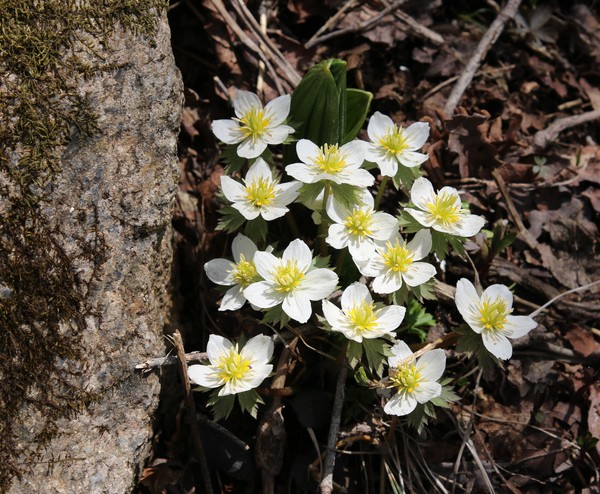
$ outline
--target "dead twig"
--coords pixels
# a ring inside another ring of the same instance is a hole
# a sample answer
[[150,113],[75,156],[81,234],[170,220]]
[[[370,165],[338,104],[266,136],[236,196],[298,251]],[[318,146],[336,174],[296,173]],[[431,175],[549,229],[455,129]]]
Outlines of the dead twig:
[[[168,356],[154,358],[138,364],[133,368],[137,371],[147,372],[155,368],[177,364],[179,361],[178,355],[166,355]],[[185,354],[185,363],[198,362],[208,359],[207,352],[192,352]]]
[[478,68],[490,49],[502,32],[507,21],[515,16],[515,15],[522,0],[508,0],[508,2],[496,18],[483,36],[466,66],[461,76],[452,90],[449,96],[444,109],[445,113],[448,117],[452,116],[459,102],[467,88],[470,84]]
[[191,431],[191,437],[194,451],[200,464],[200,468],[203,480],[205,491],[208,494],[213,494],[210,471],[209,470],[201,440],[200,432],[196,418],[196,412],[189,379],[187,372],[186,356],[181,335],[176,329],[171,339],[175,347],[178,359],[180,364],[179,369],[184,386],[185,402],[185,406]]
[[554,297],[550,300],[538,308],[530,314],[530,317],[535,317],[545,309],[561,298],[569,294],[577,292],[586,290],[596,285],[600,284],[600,279],[590,283],[579,287],[577,287],[561,293]]
[[328,436],[326,457],[325,458],[320,489],[321,494],[331,494],[333,490],[333,472],[335,464],[335,457],[336,453],[335,448],[340,425],[345,393],[345,386],[348,369],[348,365],[345,358],[344,358],[338,374],[331,420]]
[[561,118],[556,120],[545,129],[540,130],[534,135],[531,147],[527,150],[530,152],[538,151],[542,150],[552,142],[556,140],[559,134],[563,131],[569,128],[589,122],[600,119],[600,110],[594,110],[582,114]]
[[375,15],[358,25],[344,28],[337,30],[312,39],[305,44],[305,48],[309,49],[318,44],[346,34],[357,32],[361,32],[369,29],[387,15],[393,12],[401,6],[407,0],[396,0],[395,2],[384,9],[379,13]]
[[[403,11],[397,10],[394,14],[396,19],[407,25],[412,30],[414,34],[426,39],[434,44],[439,45],[444,44],[444,38],[439,34],[424,26]],[[390,6],[392,2],[389,0],[383,0],[383,2],[386,6]]]
[[358,4],[358,0],[348,0],[338,10],[333,16],[329,18],[305,44],[306,48],[312,47],[314,40],[318,38],[322,33],[326,31],[333,26],[337,24],[338,20],[349,10],[353,8]]

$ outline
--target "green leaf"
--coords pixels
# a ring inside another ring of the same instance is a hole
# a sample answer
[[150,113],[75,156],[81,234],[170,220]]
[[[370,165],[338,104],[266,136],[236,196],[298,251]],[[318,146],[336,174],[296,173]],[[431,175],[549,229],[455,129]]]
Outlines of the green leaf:
[[320,193],[321,193],[326,185],[322,182],[316,182],[318,183],[303,184],[299,191],[299,195],[296,202],[304,203],[310,205],[315,202]]
[[351,184],[337,184],[331,181],[331,192],[332,196],[344,206],[348,208],[348,209],[352,209],[355,205],[359,204],[359,200],[361,189],[360,187],[349,185]]
[[212,407],[213,416],[215,421],[222,419],[226,419],[230,414],[233,408],[235,401],[235,395],[222,396],[218,396],[218,389],[213,392],[206,403]]
[[352,141],[357,136],[365,121],[373,96],[370,92],[352,88],[346,89],[346,98],[347,110],[345,132],[342,144]]
[[404,188],[405,190],[409,190],[416,179],[420,177],[422,173],[421,172],[420,167],[406,167],[398,163],[398,170],[392,181],[396,189]]
[[351,367],[354,368],[357,366],[360,361],[362,356],[363,348],[361,344],[355,341],[348,341],[346,356]]
[[297,139],[305,138],[310,140],[319,146],[326,144],[340,144],[346,125],[346,62],[338,59],[329,59],[314,66],[307,72],[292,94],[289,121],[294,123],[296,131],[294,135]]
[[266,324],[269,323],[274,325],[278,324],[281,329],[290,321],[290,317],[283,311],[281,303],[280,304],[272,308],[265,310],[262,320],[262,322]]
[[256,218],[248,221],[244,229],[244,233],[257,245],[262,244],[266,240],[268,229],[267,223],[260,215]]
[[227,145],[222,153],[222,157],[226,163],[225,172],[227,175],[231,175],[235,172],[240,171],[246,162],[246,158],[240,157],[237,153],[237,151],[239,144],[233,145]]
[[243,412],[249,413],[253,418],[257,418],[258,406],[260,404],[264,404],[264,402],[256,390],[253,389],[239,394],[237,395],[240,406]]
[[219,211],[222,215],[218,222],[216,229],[218,230],[222,230],[228,233],[232,233],[238,230],[246,220],[238,210],[230,206],[223,206]]
[[407,304],[407,310],[402,324],[399,329],[400,332],[405,331],[417,335],[422,342],[424,342],[427,336],[427,332],[428,328],[436,324],[435,318],[430,314],[426,310],[416,299],[410,299]]
[[380,376],[383,374],[383,365],[390,353],[390,346],[385,340],[376,338],[378,339],[363,339],[362,344],[367,360],[369,370]]

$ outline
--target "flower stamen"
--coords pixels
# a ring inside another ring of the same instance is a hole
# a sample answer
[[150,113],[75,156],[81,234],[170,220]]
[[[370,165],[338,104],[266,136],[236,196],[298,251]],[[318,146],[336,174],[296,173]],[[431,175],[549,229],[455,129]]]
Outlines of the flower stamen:
[[296,260],[289,260],[278,267],[274,275],[275,287],[276,290],[282,293],[288,293],[298,286],[305,274],[298,268]]
[[240,260],[234,269],[233,274],[233,278],[235,282],[245,288],[255,281],[255,279],[257,276],[257,271],[253,262],[246,260],[244,254],[240,254]]
[[386,267],[394,272],[406,272],[408,267],[413,263],[414,253],[411,253],[406,246],[406,241],[401,244],[397,239],[393,246],[389,240],[386,244],[386,250],[382,255]]
[[267,206],[270,204],[275,197],[275,183],[265,178],[260,178],[255,180],[246,186],[246,199],[256,207]]
[[407,139],[404,135],[403,129],[398,127],[397,125],[393,125],[389,132],[384,135],[379,141],[379,145],[385,149],[388,155],[395,156],[403,153],[408,147]]
[[337,173],[344,169],[346,166],[346,155],[339,149],[338,145],[332,145],[324,144],[319,150],[319,154],[314,160],[314,162],[319,169],[323,172],[332,174]]
[[345,224],[346,228],[354,235],[362,237],[373,234],[371,230],[370,231],[370,226],[373,220],[371,212],[367,210],[355,209],[346,219]]
[[483,300],[479,308],[480,312],[480,321],[485,329],[494,331],[503,329],[506,323],[507,317],[513,310],[508,308],[505,300],[499,298],[493,301],[486,299]]
[[251,360],[243,357],[238,353],[237,346],[231,348],[228,353],[222,356],[215,365],[218,377],[227,383],[231,381],[242,380],[251,368]]
[[270,123],[270,118],[267,116],[262,108],[253,107],[247,112],[239,120],[241,124],[240,129],[245,138],[249,138],[256,140],[264,135]]
[[390,379],[394,387],[398,388],[398,392],[412,394],[419,386],[421,378],[421,374],[418,369],[415,363],[407,363],[396,369],[390,374]]
[[359,333],[363,334],[372,330],[377,326],[377,319],[374,310],[374,304],[363,302],[362,304],[356,305],[348,310],[346,314],[352,324]]
[[460,204],[453,195],[444,192],[444,193],[437,195],[433,201],[427,204],[427,208],[430,213],[435,219],[437,221],[447,225],[455,224],[459,219],[459,214],[461,209]]

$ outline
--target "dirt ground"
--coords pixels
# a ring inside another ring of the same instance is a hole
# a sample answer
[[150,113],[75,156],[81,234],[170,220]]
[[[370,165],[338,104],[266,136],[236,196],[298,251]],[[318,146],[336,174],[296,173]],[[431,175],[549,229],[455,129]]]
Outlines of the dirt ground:
[[[202,273],[205,261],[228,255],[228,235],[215,230],[219,216],[219,179],[224,167],[219,144],[209,128],[211,120],[232,116],[228,101],[236,87],[256,92],[267,101],[292,90],[300,76],[315,63],[333,57],[348,61],[348,85],[373,92],[371,112],[380,111],[402,124],[425,120],[432,126],[424,171],[437,189],[447,184],[461,190],[473,213],[485,216],[490,231],[496,223],[517,236],[513,243],[496,257],[486,252],[485,233],[474,237],[466,246],[484,286],[502,282],[515,290],[517,312],[528,314],[555,297],[582,286],[592,285],[562,296],[536,316],[540,326],[516,344],[512,360],[482,375],[476,361],[449,348],[447,373],[461,399],[419,434],[402,420],[389,420],[373,402],[372,395],[349,378],[335,472],[336,492],[360,493],[409,492],[486,492],[541,493],[599,492],[600,382],[600,284],[599,229],[600,199],[600,16],[597,3],[524,1],[475,71],[455,110],[448,114],[447,99],[502,6],[493,1],[286,0],[176,0],[170,6],[173,47],[187,90],[180,140],[181,184],[175,215],[177,319],[188,352],[204,350],[210,332],[230,337],[253,334],[261,329],[255,311],[217,312],[220,295]],[[215,428],[203,392],[193,395],[214,492],[241,493],[263,492],[264,477],[273,474],[273,492],[316,493],[319,479],[319,452],[325,451],[335,378],[333,366],[321,359],[314,349],[335,354],[321,334],[310,335],[297,344],[287,380],[294,394],[283,397],[277,432],[268,444],[256,445],[257,427],[274,398],[267,396],[257,420],[235,411]],[[161,370],[166,384],[156,427],[154,455],[141,477],[138,493],[206,493],[199,450],[186,417],[183,387],[174,368]],[[426,337],[430,342],[461,322],[452,300],[442,298],[425,304],[438,321]],[[451,255],[438,279],[453,286],[460,277],[473,277],[473,266]],[[381,203],[391,213],[407,196],[390,188]],[[256,466],[257,454],[268,467]]]

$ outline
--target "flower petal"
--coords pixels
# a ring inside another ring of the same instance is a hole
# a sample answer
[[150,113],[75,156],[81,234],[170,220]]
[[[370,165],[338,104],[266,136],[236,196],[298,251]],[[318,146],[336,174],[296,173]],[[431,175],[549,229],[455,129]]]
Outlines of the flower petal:
[[296,290],[287,294],[283,301],[282,306],[283,311],[292,319],[302,323],[306,323],[312,314],[311,302],[305,293],[300,292]]
[[247,390],[255,389],[267,378],[272,371],[274,365],[268,364],[264,365],[261,365],[254,368],[252,370],[244,380]]
[[246,299],[242,292],[243,289],[241,285],[238,284],[228,290],[223,297],[218,311],[234,310],[238,310],[246,303]]
[[265,108],[265,115],[269,118],[270,122],[269,121],[270,126],[277,126],[284,122],[288,116],[290,111],[291,99],[291,95],[288,94],[281,96],[274,99],[267,104]]
[[358,168],[364,162],[366,149],[364,141],[354,140],[341,146],[340,151],[341,155],[345,155],[346,167],[351,168]]
[[320,268],[308,272],[301,281],[297,291],[301,291],[303,295],[314,301],[323,299],[329,296],[334,290],[339,280],[337,274],[332,270],[324,268]]
[[263,107],[262,103],[256,94],[246,91],[242,90],[238,90],[236,94],[233,98],[232,102],[234,109],[237,118],[242,118],[250,111],[254,109],[262,109]]
[[232,243],[232,251],[233,257],[236,263],[240,261],[241,257],[242,253],[247,261],[252,261],[257,250],[256,246],[252,240],[243,234],[239,233],[234,239]]
[[524,336],[537,327],[538,323],[529,316],[516,316],[509,315],[507,318],[506,324],[502,332],[509,338],[514,339]]
[[344,311],[347,311],[366,302],[368,304],[372,303],[372,298],[367,286],[359,282],[354,282],[345,289],[341,297],[341,306]]
[[420,260],[427,256],[431,250],[432,246],[432,237],[430,231],[427,229],[423,229],[418,231],[413,238],[407,245],[408,250],[413,253],[413,260]]
[[282,206],[286,206],[296,200],[299,194],[299,190],[303,183],[296,181],[292,181],[290,182],[278,184],[275,188],[275,193],[276,195],[273,201],[274,205]]
[[406,312],[406,308],[396,305],[391,305],[381,309],[376,315],[377,326],[386,332],[391,332],[400,326],[404,318]]
[[255,267],[260,276],[267,281],[272,282],[274,281],[274,274],[281,263],[280,259],[279,259],[269,252],[257,251],[254,257],[254,261]]
[[458,235],[462,237],[471,237],[479,233],[485,224],[486,220],[480,216],[469,214],[465,214],[460,216],[459,221],[455,226]]
[[236,283],[233,277],[233,273],[237,265],[231,261],[224,259],[214,259],[204,264],[204,269],[208,277],[213,283],[224,286],[230,286]]
[[415,287],[427,282],[436,274],[436,270],[434,266],[428,263],[419,262],[415,262],[410,265],[402,275],[404,282],[411,287]]
[[427,204],[433,201],[435,197],[435,192],[433,187],[430,181],[424,177],[419,177],[421,178],[416,179],[411,189],[411,202],[418,208],[423,210],[427,210]]
[[212,121],[211,128],[215,136],[221,141],[230,145],[238,143],[244,139],[244,134],[240,130],[240,126],[236,121],[229,119],[224,119],[220,120]]
[[303,273],[307,271],[312,261],[312,254],[307,244],[300,239],[294,239],[283,252],[282,259],[284,262],[291,261],[296,262],[299,269]]
[[261,179],[266,180],[270,182],[273,180],[273,176],[272,171],[270,167],[263,158],[258,158],[252,165],[248,170],[245,177],[245,183],[248,185],[252,183]]
[[372,217],[371,230],[371,237],[377,240],[383,241],[388,240],[398,232],[398,220],[393,216],[387,213],[375,212]]
[[220,178],[222,192],[229,201],[234,202],[239,202],[245,200],[246,191],[245,187],[241,184],[230,177],[223,174]]
[[442,387],[439,383],[435,382],[421,382],[414,392],[414,395],[417,401],[421,404],[425,403],[436,397],[440,396],[442,391]]
[[345,325],[347,321],[345,316],[341,310],[336,306],[332,303],[323,299],[322,306],[323,313],[327,321],[332,327],[335,330]]
[[288,135],[294,132],[294,130],[292,127],[285,125],[279,125],[276,127],[267,129],[265,133],[262,138],[267,144],[272,145],[281,144],[287,139]]
[[367,237],[361,237],[353,235],[349,236],[348,248],[351,255],[354,260],[369,260],[375,253],[375,246],[372,240]]
[[263,140],[257,138],[257,139],[248,138],[241,142],[237,149],[237,153],[240,157],[248,159],[256,158],[260,156],[264,151],[267,147],[267,143]]
[[270,337],[261,334],[249,339],[240,352],[241,356],[246,359],[250,359],[253,367],[267,364],[272,357],[274,349],[274,343]]
[[509,340],[501,332],[487,331],[483,330],[482,334],[483,344],[487,350],[499,359],[504,360],[509,359],[512,355],[512,346]]
[[188,376],[193,383],[209,388],[216,388],[222,385],[224,381],[215,370],[213,366],[205,365],[190,365],[187,370]]
[[[318,146],[311,141],[307,139],[300,139],[296,145],[296,150],[298,157],[303,163],[308,164],[312,164],[318,156],[320,151]],[[287,166],[286,169],[287,172]]]
[[487,299],[491,301],[495,301],[499,299],[504,300],[507,308],[511,308],[513,304],[513,297],[512,293],[509,288],[504,285],[498,284],[494,284],[485,289],[482,296],[483,300]]
[[481,328],[476,316],[479,312],[480,298],[473,284],[469,280],[462,278],[457,282],[455,296],[455,302],[458,310],[464,319],[477,333],[481,333]]
[[211,334],[208,341],[207,346],[207,353],[209,361],[213,364],[217,362],[221,357],[229,352],[233,345],[229,340],[218,335]]
[[391,177],[395,177],[398,171],[398,162],[395,158],[393,159],[381,159],[376,161],[381,171],[381,175]]
[[387,271],[384,275],[376,277],[373,282],[372,288],[375,293],[382,294],[387,294],[392,293],[398,290],[402,285],[402,277],[398,274],[391,271]]
[[391,118],[377,111],[370,117],[369,122],[367,128],[367,133],[369,138],[372,142],[376,143],[388,133],[394,125],[394,124]]
[[384,407],[384,412],[390,415],[402,416],[406,415],[410,413],[416,408],[417,404],[417,400],[413,395],[404,393],[397,393],[388,401]]
[[232,207],[239,211],[244,218],[248,220],[252,220],[257,218],[261,214],[261,209],[253,204],[246,201],[241,202],[236,202],[232,204]]
[[409,213],[419,223],[424,226],[428,228],[435,227],[436,221],[435,217],[429,213],[427,213],[411,208],[405,208],[404,211]]
[[388,358],[388,365],[393,368],[398,367],[400,363],[412,355],[413,353],[405,342],[399,339],[390,350],[392,355]]
[[311,169],[310,167],[303,163],[293,163],[285,167],[285,170],[288,175],[303,183],[313,183],[318,181],[317,176]]
[[398,161],[404,166],[410,168],[416,167],[422,164],[428,159],[428,155],[423,153],[419,153],[414,151],[405,151],[398,156]]
[[343,205],[333,197],[330,195],[330,199],[327,204],[326,209],[327,215],[335,222],[341,224],[345,223],[346,219],[350,216],[351,212],[348,208]]
[[348,245],[349,236],[345,226],[340,224],[335,223],[335,224],[330,225],[328,232],[328,236],[325,241],[334,248],[340,250],[344,248]]
[[271,221],[281,217],[285,215],[289,210],[286,206],[277,206],[273,205],[271,206],[262,206],[260,210],[260,214],[265,221]]
[[421,148],[426,142],[429,136],[430,131],[429,124],[425,122],[415,122],[405,129],[404,134],[406,142],[411,150],[417,150]]
[[257,307],[265,309],[273,307],[281,303],[285,296],[275,290],[274,290],[268,282],[263,281],[261,282],[257,282],[250,285],[243,291],[244,295],[249,302]]
[[435,349],[426,352],[418,359],[416,364],[422,377],[428,381],[437,381],[442,375],[445,369],[446,363],[446,357],[443,349]]

